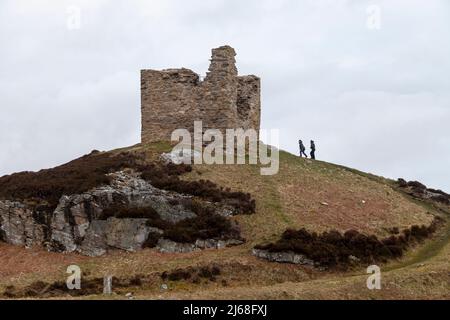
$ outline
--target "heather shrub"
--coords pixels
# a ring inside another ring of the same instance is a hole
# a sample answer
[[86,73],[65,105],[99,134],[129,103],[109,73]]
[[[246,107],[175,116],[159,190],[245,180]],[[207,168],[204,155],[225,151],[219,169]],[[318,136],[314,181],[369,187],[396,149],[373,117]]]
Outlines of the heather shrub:
[[187,209],[192,210],[196,215],[195,217],[183,220],[176,223],[169,222],[162,219],[156,210],[151,207],[129,207],[122,205],[112,205],[104,210],[99,218],[104,220],[110,217],[115,217],[120,219],[127,218],[142,218],[147,219],[147,225],[153,227],[163,230],[164,234],[150,233],[143,247],[155,247],[159,239],[163,237],[176,242],[187,243],[193,243],[198,239],[206,240],[207,239],[221,239],[240,238],[239,231],[232,225],[231,221],[224,217],[218,215],[214,212],[214,208],[206,203],[196,200],[190,200],[188,199],[183,202]]
[[443,196],[448,197],[449,195],[445,192],[441,190],[438,189],[438,190],[430,188],[426,189],[430,192],[442,195]]
[[129,153],[124,153],[113,155],[106,153],[100,153],[95,151],[90,154],[74,160],[66,164],[50,169],[46,169],[35,172],[22,172],[0,177],[0,198],[19,200],[33,200],[39,205],[42,201],[47,202],[46,211],[53,211],[56,207],[62,195],[76,194],[84,192],[97,186],[110,183],[110,179],[106,174],[124,169],[128,167],[132,167],[136,165],[136,157]]
[[115,217],[120,219],[129,218],[135,218],[133,219],[141,218],[148,219],[147,224],[154,227],[161,229],[166,229],[171,224],[161,219],[157,211],[151,207],[129,207],[122,205],[112,205],[104,210],[98,220],[105,220],[111,217]]
[[400,233],[400,231],[398,227],[394,227],[392,228],[388,231],[392,234],[396,235]]
[[190,278],[191,278],[193,270],[190,268],[186,268],[188,269],[177,269],[171,272],[162,272],[164,273],[160,276],[164,280],[174,281],[187,280]]
[[411,187],[418,190],[424,190],[428,188],[423,184],[417,181],[409,181],[408,183],[407,181],[407,186]]
[[201,282],[201,278],[207,279],[211,281],[215,281],[217,276],[221,275],[221,270],[219,266],[212,264],[214,265],[210,265],[199,267],[190,267],[182,269],[181,268],[171,271],[164,271],[161,275],[162,280],[166,281],[167,280],[174,281],[189,280],[192,282],[197,284]]
[[79,194],[101,185],[110,184],[111,178],[106,174],[129,168],[141,172],[141,177],[151,182],[155,187],[195,196],[215,202],[223,202],[234,206],[240,214],[255,213],[255,202],[249,194],[222,189],[212,182],[204,180],[196,181],[183,181],[178,176],[192,171],[192,166],[183,164],[177,165],[171,163],[167,164],[143,164],[142,155],[125,152],[116,154],[102,153],[95,150],[89,154],[68,163],[51,169],[47,169],[36,172],[22,172],[0,177],[0,198],[15,200],[28,200],[37,206],[41,206],[45,212],[52,212],[56,207],[62,195]]
[[150,232],[146,240],[143,245],[143,248],[152,248],[156,247],[157,244],[159,239],[161,238],[161,235],[157,233],[151,232]]
[[408,186],[407,181],[401,178],[400,177],[397,181],[398,185],[403,188],[407,187]]
[[406,182],[406,180],[399,178],[396,183],[402,188],[409,188],[418,195],[423,198],[428,198],[434,201],[442,203],[450,206],[450,195],[443,191],[430,188],[428,188],[423,184],[417,181],[412,181]]
[[192,170],[192,166],[180,165],[175,165],[171,164],[166,166],[148,165],[139,168],[142,178],[150,182],[154,186],[161,189],[173,191],[194,196],[214,202],[222,202],[236,208],[238,214],[250,214],[256,212],[256,201],[252,199],[250,194],[241,192],[233,192],[229,189],[224,189],[218,186],[214,183],[208,180],[189,181],[181,180],[179,175]]
[[222,238],[220,239],[228,238],[234,235],[234,230],[230,221],[224,217],[214,214],[209,215],[199,215],[196,217],[180,221],[170,226],[164,233],[164,237],[176,242],[187,243],[192,243],[199,239],[213,239]]
[[385,261],[389,259],[401,257],[409,245],[415,242],[421,241],[431,235],[435,231],[438,220],[436,220],[429,226],[412,226],[411,228],[403,230],[402,234],[397,236],[393,235],[387,238],[380,240],[374,235],[365,235],[353,230],[349,230],[342,235],[340,232],[333,230],[321,234],[311,233],[304,229],[297,230],[289,229],[285,231],[277,242],[263,245],[258,245],[254,248],[265,250],[272,252],[293,252],[304,255],[321,265],[332,267],[350,265],[350,255],[357,257],[363,263],[371,263],[377,261]]
[[448,195],[444,195],[440,194],[436,196],[432,196],[431,199],[437,202],[444,203],[442,204],[450,205],[450,196]]

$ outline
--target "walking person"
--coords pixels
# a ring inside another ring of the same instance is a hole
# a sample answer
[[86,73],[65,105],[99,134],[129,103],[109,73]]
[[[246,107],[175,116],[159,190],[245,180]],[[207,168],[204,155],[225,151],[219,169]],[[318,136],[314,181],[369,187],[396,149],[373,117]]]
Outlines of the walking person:
[[303,154],[305,157],[306,158],[307,158],[307,154],[305,153],[306,149],[302,141],[303,140],[299,140],[299,148],[300,152],[300,156],[301,158]]
[[315,159],[315,151],[316,149],[315,144],[313,140],[311,140],[310,145],[311,151],[310,153],[311,159]]

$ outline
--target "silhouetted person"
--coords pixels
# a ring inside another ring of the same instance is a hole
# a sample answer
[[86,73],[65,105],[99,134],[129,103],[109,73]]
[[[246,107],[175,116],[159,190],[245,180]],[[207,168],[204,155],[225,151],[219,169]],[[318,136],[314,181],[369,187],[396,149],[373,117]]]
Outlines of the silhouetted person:
[[311,159],[315,159],[315,151],[316,149],[315,144],[313,140],[312,139],[310,145],[311,151],[310,153]]
[[305,157],[306,158],[307,158],[307,154],[305,153],[306,149],[302,141],[303,140],[299,140],[299,148],[300,152],[300,156],[301,158],[303,154]]

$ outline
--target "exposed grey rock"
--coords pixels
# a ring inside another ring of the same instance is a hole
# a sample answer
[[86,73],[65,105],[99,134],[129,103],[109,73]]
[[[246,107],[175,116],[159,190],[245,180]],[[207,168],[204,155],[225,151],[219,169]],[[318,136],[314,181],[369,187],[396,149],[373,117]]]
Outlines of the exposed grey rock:
[[424,199],[442,203],[450,206],[450,195],[443,191],[434,189],[428,188],[423,184],[417,181],[410,181],[408,182],[400,177],[397,182],[400,187],[404,189],[404,191],[412,196],[420,199]]
[[196,248],[195,244],[183,243],[178,243],[168,239],[166,239],[160,238],[157,244],[157,248],[160,252],[165,253],[186,253],[198,250],[201,250],[197,248]]
[[270,252],[267,250],[253,249],[252,253],[259,258],[274,262],[285,263],[308,265],[314,266],[314,261],[310,259],[303,255],[292,252]]
[[[78,195],[64,196],[61,198],[58,206],[54,212],[51,227],[52,232],[51,239],[53,244],[56,244],[66,252],[71,252],[77,250],[79,243],[82,243],[84,238],[87,234],[91,221],[98,219],[104,209],[111,205],[113,202],[136,207],[151,206],[159,213],[162,219],[171,222],[176,222],[197,216],[192,212],[187,210],[179,203],[191,197],[171,192],[165,191],[154,187],[149,183],[135,175],[122,172],[111,174],[113,178],[111,185],[98,187],[88,192]],[[122,249],[129,250],[135,250],[135,245],[129,246],[130,242]],[[116,246],[117,242],[111,241]],[[125,224],[120,226],[125,228]],[[116,247],[121,248],[120,244]]]
[[[176,202],[172,200],[180,200],[180,196],[176,197],[171,196],[167,194],[165,195],[156,195],[146,196],[138,206],[150,206],[155,209],[163,220],[174,223],[190,218],[196,217],[195,213],[185,209],[181,204],[170,204]],[[189,198],[185,197],[181,196],[183,198]]]
[[203,249],[218,248],[219,246],[219,241],[217,240],[212,239],[202,240],[198,239],[195,243],[195,247]]
[[84,211],[85,207],[82,203],[85,201],[93,202],[92,195],[84,194],[82,195],[62,196],[57,207],[54,212],[51,224],[52,235],[51,236],[52,243],[57,243],[60,249],[63,248],[67,252],[74,252],[77,248],[77,243],[80,243],[83,238],[86,234],[86,231],[90,224],[88,212]]
[[13,245],[19,245],[29,247],[42,244],[45,240],[45,226],[35,221],[32,210],[25,204],[15,201],[2,200],[0,203],[0,232],[2,236],[2,240]]
[[202,240],[198,239],[195,243],[181,243],[175,242],[171,240],[162,238],[158,240],[157,248],[160,252],[165,253],[184,253],[196,251],[204,249],[220,249],[232,246],[240,245],[244,242],[239,239],[222,240],[210,239]]
[[[183,203],[192,197],[155,188],[149,183],[131,172],[117,172],[110,175],[113,179],[110,185],[100,186],[82,194],[66,195],[61,197],[57,206],[53,212],[41,212],[37,209],[26,204],[16,201],[0,200],[0,240],[16,245],[27,246],[39,245],[47,247],[50,251],[67,252],[77,252],[90,256],[101,256],[111,248],[133,251],[140,250],[151,232],[162,236],[163,231],[147,225],[147,219],[119,219],[111,217],[106,220],[99,220],[104,209],[116,203],[134,207],[150,206],[156,210],[162,219],[174,223],[189,218],[196,217],[195,213],[185,209]],[[242,240],[199,240],[192,244],[183,244],[164,239],[159,239],[158,248],[163,252],[190,252],[196,250],[211,248],[223,248],[229,246],[241,244]],[[214,207],[216,213],[227,217],[234,214],[234,208],[230,205],[209,203]],[[237,237],[239,233],[236,225]]]
[[141,249],[150,231],[150,227],[146,225],[148,219],[126,219],[108,218],[107,223],[106,242],[108,246],[117,248],[133,252]]
[[243,241],[238,239],[220,240],[212,239],[202,240],[198,239],[195,243],[195,247],[199,249],[212,249],[210,248],[216,249],[220,249],[233,246],[239,245],[243,243]]
[[235,208],[229,205],[224,204],[222,205],[218,204],[220,205],[216,205],[215,212],[217,214],[224,217],[230,217],[236,215],[237,213]]
[[355,263],[360,262],[360,259],[357,257],[353,255],[349,255],[349,260],[355,262]]
[[[55,251],[72,252],[77,250],[95,255],[101,254],[101,248],[95,252],[88,248],[81,249],[80,245],[88,234],[91,222],[99,218],[103,210],[114,202],[137,207],[150,206],[155,209],[163,220],[174,223],[189,218],[196,217],[195,213],[185,209],[182,203],[192,197],[159,189],[132,173],[118,172],[110,175],[113,177],[111,185],[101,186],[87,192],[80,194],[62,196],[57,207],[51,215],[48,225],[37,222],[33,217],[36,213],[28,206],[20,202],[0,201],[0,226],[2,237],[7,242],[17,245],[29,246],[36,245],[48,245],[49,249]],[[223,216],[229,216],[234,214],[233,207],[225,205],[215,205],[216,213]],[[99,230],[94,230],[94,236]]]
[[183,195],[177,193],[159,189],[154,187],[146,181],[137,177],[120,172],[114,174],[114,178],[112,186],[116,191],[116,192],[113,196],[122,198],[124,203],[130,205],[139,207],[150,206],[156,210],[163,220],[171,222],[176,222],[197,216],[192,212],[185,209],[180,203],[184,200],[191,199],[191,196]]
[[[155,188],[151,184],[132,173],[118,172],[111,174],[113,179],[110,185],[101,186],[81,194],[67,195],[62,196],[56,208],[53,213],[40,212],[24,203],[17,201],[0,200],[0,232],[1,240],[11,244],[29,247],[35,245],[48,246],[49,250],[69,252],[78,251],[98,256],[104,249],[97,238],[102,237],[100,228],[105,225],[97,221],[92,230],[90,230],[92,222],[98,220],[103,210],[113,203],[121,203],[125,205],[141,207],[146,206],[152,206],[160,215],[163,220],[176,222],[189,218],[196,217],[195,213],[185,209],[182,205],[183,200],[190,199],[190,196],[184,195]],[[123,247],[132,249],[136,247],[129,243]],[[94,250],[96,244],[101,246]]]
[[424,193],[424,197],[433,201],[440,202],[444,204],[450,205],[450,195],[440,190],[428,189],[426,189]]
[[78,250],[82,254],[90,256],[100,256],[106,253],[108,245],[107,246],[106,239],[107,225],[107,221],[101,220],[92,221],[85,237],[81,245]]
[[165,153],[161,154],[160,158],[164,163],[169,164],[167,163],[180,164],[191,164],[195,156],[196,157],[200,157],[201,155],[200,151],[189,149],[191,148],[185,148],[182,150],[176,150],[169,153]]
[[106,253],[110,249],[112,248],[125,250],[133,252],[141,249],[149,234],[150,233],[155,233],[161,235],[163,231],[153,227],[146,226],[147,219],[118,219],[113,217],[106,220],[96,220],[92,221],[86,235],[83,240],[81,245],[77,250],[82,254],[90,256],[100,256]]

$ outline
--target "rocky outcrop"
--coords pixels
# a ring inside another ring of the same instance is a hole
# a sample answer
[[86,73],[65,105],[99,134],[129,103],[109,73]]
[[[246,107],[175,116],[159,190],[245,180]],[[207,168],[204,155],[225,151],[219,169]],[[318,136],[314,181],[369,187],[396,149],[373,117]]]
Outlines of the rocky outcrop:
[[450,195],[445,192],[441,190],[437,190],[429,188],[423,184],[417,181],[410,181],[408,182],[400,177],[397,181],[397,184],[407,193],[416,198],[435,201],[446,205],[450,205]]
[[180,243],[167,239],[159,239],[157,246],[158,250],[163,253],[186,253],[206,249],[220,249],[233,246],[239,245],[243,243],[243,241],[238,239],[221,240],[213,239],[209,239],[203,240],[199,239],[194,243]]
[[79,252],[84,255],[91,256],[101,256],[107,252],[108,246],[106,240],[106,235],[108,231],[107,228],[108,224],[107,221],[97,220],[92,221],[84,239],[79,248]]
[[157,229],[151,227],[147,225],[147,219],[124,219],[110,218],[107,220],[106,233],[106,243],[108,246],[117,248],[132,252],[142,248],[143,245],[146,240],[148,235],[152,229]]
[[253,249],[252,253],[257,257],[263,259],[274,262],[284,263],[288,263],[306,265],[314,266],[314,261],[310,259],[303,255],[292,252],[271,252],[267,250]]
[[0,240],[2,240],[15,245],[30,247],[34,245],[39,245],[45,242],[46,236],[48,232],[48,228],[45,224],[41,224],[37,217],[40,213],[37,209],[33,210],[28,206],[22,203],[14,201],[0,201]]
[[[42,210],[37,206],[16,201],[0,200],[0,240],[16,245],[27,246],[46,246],[50,251],[67,252],[72,252],[76,251],[89,256],[98,256],[104,254],[111,248],[131,251],[135,251],[141,248],[150,233],[162,234],[162,231],[147,225],[147,219],[119,219],[112,217],[105,220],[100,220],[103,210],[114,204],[119,204],[132,207],[152,207],[164,221],[175,223],[190,218],[196,217],[195,213],[187,209],[182,205],[183,201],[191,199],[191,196],[181,194],[156,188],[133,172],[118,172],[111,174],[112,180],[111,184],[96,188],[82,194],[68,195],[62,196],[54,212],[47,212]],[[223,216],[233,215],[233,208],[226,206],[216,205],[215,212]],[[193,246],[200,248],[211,246],[206,244]],[[215,247],[223,247],[221,242]]]
[[134,252],[142,248],[147,238],[150,233],[156,233],[162,235],[163,231],[159,229],[151,227],[147,225],[147,219],[119,219],[112,217],[105,221],[101,220],[96,220],[92,221],[86,235],[77,250],[84,255],[93,256],[100,256],[106,253],[108,249],[122,249],[130,252]]
[[199,151],[188,149],[190,148],[184,148],[184,149],[161,154],[160,158],[163,163],[168,164],[177,164],[175,165],[184,164],[190,164],[192,163],[194,158],[202,156],[202,155]]
[[[156,188],[134,175],[121,172],[113,174],[114,178],[111,185],[103,186],[79,195],[63,196],[54,212],[50,228],[51,232],[50,244],[52,249],[70,252],[77,250],[85,238],[98,240],[98,229],[105,226],[100,222],[96,222],[95,229],[87,237],[87,233],[92,222],[98,220],[103,210],[113,203],[139,207],[150,206],[156,210],[162,219],[171,222],[177,222],[188,218],[195,217],[194,213],[185,209],[179,202],[190,197]],[[137,221],[126,225],[127,218],[120,222],[108,219],[106,226],[109,235],[121,233],[136,232],[133,228],[144,221]],[[129,250],[135,250],[137,246],[142,244],[140,240],[133,244],[129,243],[123,246],[109,238],[108,246]],[[88,248],[92,245],[84,243],[84,247]]]

